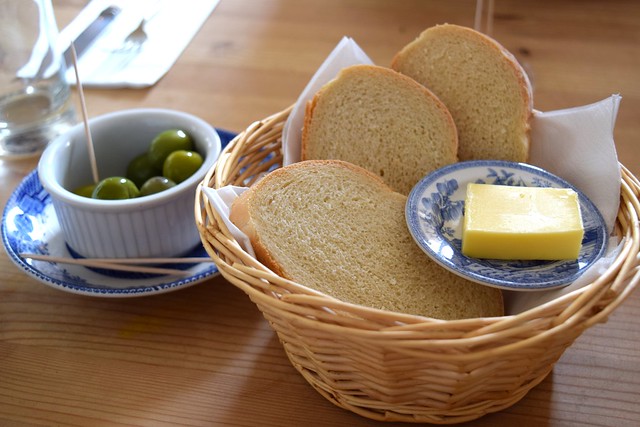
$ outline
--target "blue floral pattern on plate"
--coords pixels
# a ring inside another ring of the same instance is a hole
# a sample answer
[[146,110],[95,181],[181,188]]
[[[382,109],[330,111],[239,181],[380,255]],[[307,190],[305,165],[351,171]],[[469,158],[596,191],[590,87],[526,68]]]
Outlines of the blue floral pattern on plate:
[[[217,267],[211,262],[192,264],[173,264],[169,267],[183,270],[188,274],[180,276],[155,275],[102,269],[98,270],[79,266],[20,258],[20,253],[33,253],[64,257],[73,257],[72,252],[65,242],[52,205],[50,197],[39,181],[36,169],[21,182],[7,202],[3,214],[1,227],[2,241],[11,260],[27,274],[52,287],[72,293],[105,297],[129,297],[163,293],[180,289],[196,284],[218,273]],[[236,135],[217,128],[223,149]],[[186,255],[190,257],[200,256],[207,257],[207,252],[199,245],[192,252]]]
[[[608,238],[606,226],[600,213],[590,200],[572,185],[562,179],[539,168],[527,164],[501,161],[482,160],[456,163],[437,170],[423,178],[412,190],[406,204],[406,217],[408,228],[417,244],[433,259],[447,269],[472,281],[504,289],[515,290],[540,290],[566,286],[575,280],[605,252]],[[578,193],[585,234],[578,260],[565,261],[509,261],[476,259],[464,256],[461,251],[462,226],[466,185],[471,182],[501,185],[543,187],[571,188]]]

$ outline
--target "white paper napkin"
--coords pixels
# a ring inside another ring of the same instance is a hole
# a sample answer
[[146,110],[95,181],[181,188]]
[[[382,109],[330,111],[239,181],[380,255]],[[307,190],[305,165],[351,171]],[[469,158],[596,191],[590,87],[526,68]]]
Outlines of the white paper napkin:
[[203,192],[211,205],[221,216],[224,223],[237,241],[244,250],[255,258],[255,254],[250,241],[248,237],[230,221],[229,216],[231,205],[235,199],[245,191],[249,187],[226,186],[217,190],[207,187],[203,187]]
[[[620,170],[613,138],[613,130],[621,96],[613,95],[605,100],[586,106],[547,112],[535,111],[532,120],[531,145],[531,163],[550,171],[573,184],[590,198],[603,215],[608,227],[611,231],[618,211],[620,188]],[[346,66],[372,63],[352,39],[343,38],[320,67],[298,99],[284,127],[283,142],[284,165],[300,161],[301,132],[306,104],[320,87],[332,79]],[[586,285],[605,270],[611,263],[621,247],[616,239],[611,239],[607,254],[593,266],[577,281],[569,287],[553,291],[523,292],[506,292],[506,313],[513,314],[550,300],[562,294]],[[233,201],[227,190],[204,189],[209,201],[221,198],[213,193],[225,193],[227,207],[217,211],[224,217]],[[248,239],[237,227],[232,233],[237,240],[246,246]]]
[[596,205],[603,216],[610,233],[613,229],[619,206],[621,174],[613,137],[614,126],[621,98],[618,94],[593,104],[574,108],[545,112],[535,111],[532,122],[530,159],[531,163],[559,176],[577,187]]
[[[107,6],[118,6],[122,10],[78,60],[79,75],[83,86],[92,87],[121,88],[125,87],[140,88],[154,85],[172,66],[217,5],[220,0],[92,0],[71,23],[60,32],[60,43],[64,50]],[[123,45],[125,38],[146,18],[145,28],[149,37],[139,50],[127,52],[113,52]],[[71,68],[67,73],[67,79],[70,84],[76,84],[74,72]]]

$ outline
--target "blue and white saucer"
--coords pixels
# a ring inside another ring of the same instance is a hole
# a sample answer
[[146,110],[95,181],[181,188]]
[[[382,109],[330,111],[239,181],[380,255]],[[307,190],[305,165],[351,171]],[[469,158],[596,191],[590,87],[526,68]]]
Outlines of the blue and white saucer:
[[[23,180],[10,197],[4,210],[1,227],[2,241],[11,260],[27,274],[48,285],[67,292],[100,297],[133,297],[164,293],[184,288],[199,283],[219,273],[213,261],[194,264],[172,264],[165,267],[183,270],[186,275],[161,275],[125,272],[112,270],[98,270],[76,265],[26,259],[21,257],[19,253],[32,253],[69,258],[74,256],[66,244],[49,195],[40,184],[36,169]],[[235,135],[218,129],[223,149]],[[186,257],[209,257],[203,247],[199,245]]]
[[[423,178],[412,190],[408,198],[405,211],[408,228],[415,241],[428,256],[450,271],[474,282],[509,290],[543,290],[565,286],[576,280],[583,272],[605,253],[608,237],[604,219],[591,201],[572,185],[560,178],[539,168],[527,164],[501,161],[482,160],[456,163],[437,170]],[[462,228],[467,183],[482,183],[499,185],[570,188],[578,193],[583,224],[585,232],[578,260],[544,261],[507,261],[470,258],[463,255],[461,251]]]

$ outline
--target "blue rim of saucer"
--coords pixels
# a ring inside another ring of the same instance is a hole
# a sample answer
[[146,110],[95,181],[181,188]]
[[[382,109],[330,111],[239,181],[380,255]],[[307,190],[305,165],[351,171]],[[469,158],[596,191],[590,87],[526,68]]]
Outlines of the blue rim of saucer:
[[[90,268],[22,258],[19,254],[24,252],[80,258],[65,243],[52,206],[50,196],[42,186],[38,178],[37,170],[33,170],[16,188],[8,200],[3,212],[1,227],[2,241],[9,258],[24,272],[47,285],[63,291],[79,294],[102,297],[130,297],[164,293],[184,288],[203,281],[218,273],[217,267],[211,262],[192,264],[170,264],[171,268],[185,270],[186,276],[170,276]],[[237,135],[226,130],[216,129],[220,137],[222,149]],[[189,253],[184,255],[191,257],[208,256],[201,243]]]
[[[604,219],[594,204],[577,188],[563,179],[538,167],[523,163],[487,160],[454,163],[439,169],[426,176],[413,188],[408,197],[405,212],[408,229],[417,244],[431,259],[452,272],[474,282],[508,290],[546,290],[565,286],[573,282],[604,254],[609,239]],[[572,188],[578,195],[585,232],[578,260],[542,261],[515,261],[487,260],[465,257],[461,251],[462,222],[467,185],[470,181],[489,184],[545,187]]]

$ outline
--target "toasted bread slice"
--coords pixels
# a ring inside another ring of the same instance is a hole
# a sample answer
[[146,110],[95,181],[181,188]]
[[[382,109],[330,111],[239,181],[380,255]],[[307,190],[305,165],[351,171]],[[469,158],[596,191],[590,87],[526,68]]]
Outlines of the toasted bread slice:
[[453,120],[446,107],[429,91],[415,81],[388,68],[369,65],[358,65],[344,68],[336,78],[321,88],[307,105],[302,136],[301,160],[320,159],[337,159],[347,161],[360,166],[383,178],[386,183],[402,194],[408,194],[415,184],[424,176],[435,169],[457,161],[457,134]]
[[501,290],[473,283],[451,273],[434,262],[415,244],[407,228],[404,213],[406,196],[395,192],[378,177],[362,168],[346,162],[329,160],[300,162],[273,171],[239,197],[232,205],[230,218],[250,239],[259,261],[279,275],[343,301],[375,308],[442,319],[453,319],[498,316],[504,314]]
[[403,48],[393,59],[392,68],[414,79],[432,91],[447,107],[453,116],[458,132],[459,141],[458,156],[460,160],[491,159],[526,162],[529,155],[529,133],[532,110],[532,92],[528,77],[522,67],[508,51],[493,39],[472,29],[455,25],[444,24],[427,29],[415,40]]

